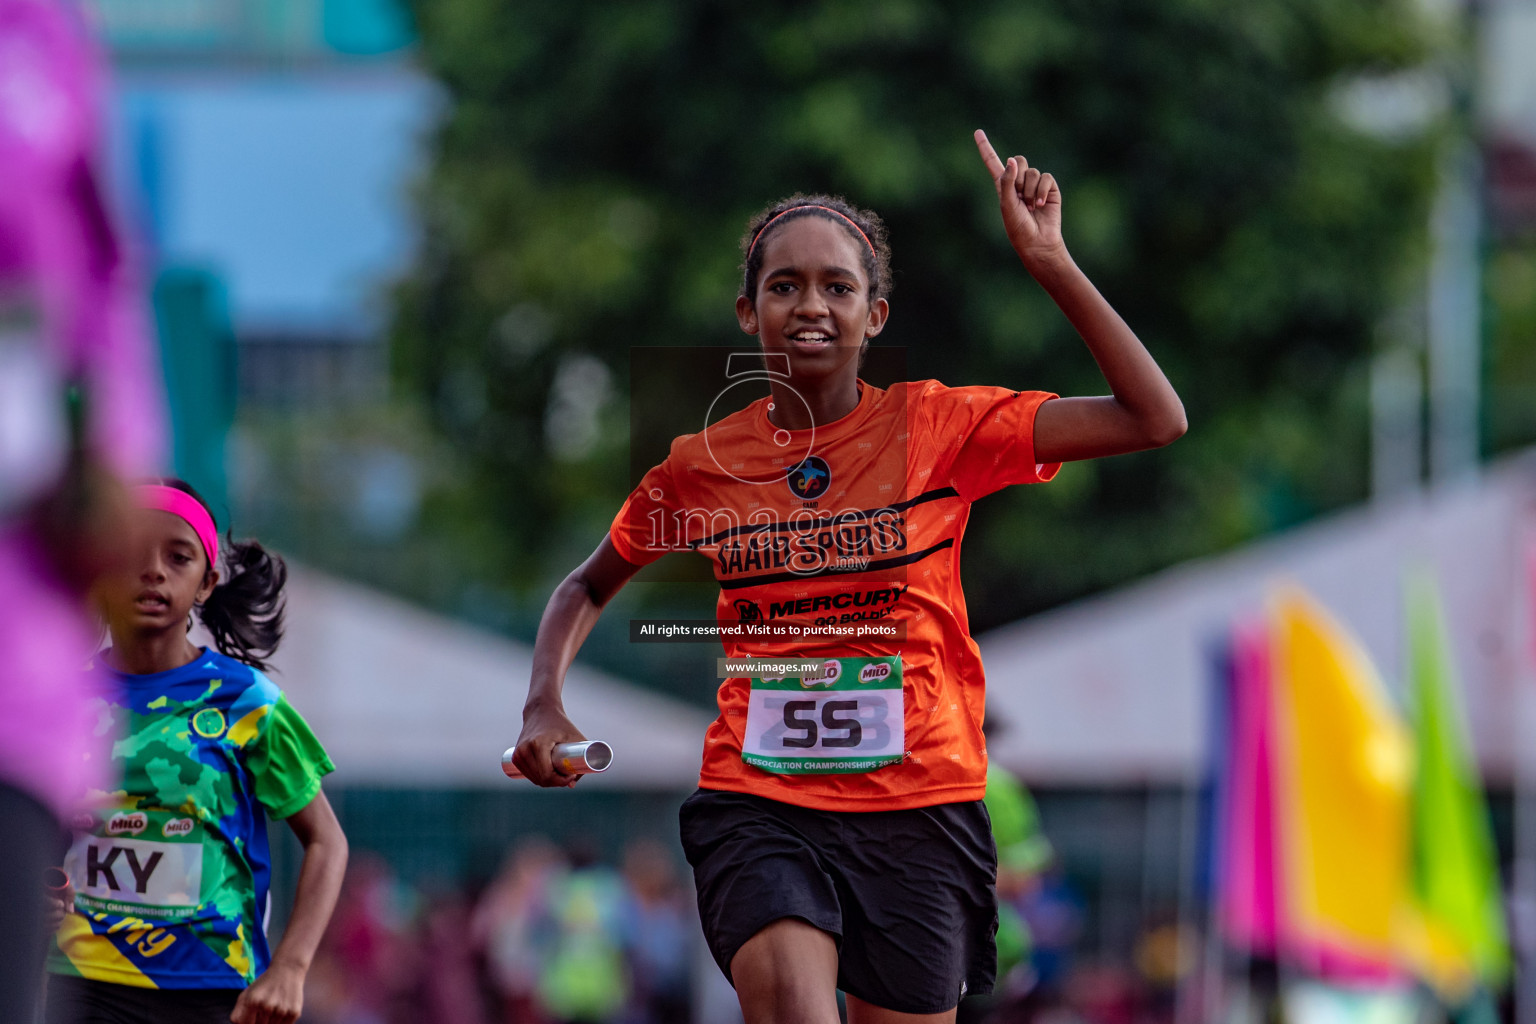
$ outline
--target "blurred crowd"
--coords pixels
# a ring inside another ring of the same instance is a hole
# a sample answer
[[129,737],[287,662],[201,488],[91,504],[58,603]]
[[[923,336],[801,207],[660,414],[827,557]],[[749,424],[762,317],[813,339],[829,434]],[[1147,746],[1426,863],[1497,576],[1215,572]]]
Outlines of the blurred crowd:
[[[494,878],[478,890],[406,883],[381,856],[356,854],[331,925],[308,979],[304,1020],[316,1024],[730,1024],[741,1019],[726,982],[702,949],[687,869],[674,849],[649,838],[631,841],[616,864],[606,863],[580,842],[562,847],[536,836],[516,846]],[[1191,982],[1199,939],[1169,921],[1148,924],[1133,960],[1095,958],[1082,950],[1086,911],[1081,898],[1059,869],[1051,869],[1012,902],[1029,925],[1030,949],[1001,979],[994,998],[967,1001],[961,1020],[994,1024],[1173,1024],[1179,981]]]
[[305,1020],[325,1024],[686,1024],[692,1020],[693,980],[698,932],[690,892],[675,853],[651,839],[630,842],[617,868],[600,862],[591,850],[578,842],[561,849],[543,838],[525,840],[511,853],[498,875],[479,894],[407,885],[380,858],[363,855],[355,859],[307,986]]

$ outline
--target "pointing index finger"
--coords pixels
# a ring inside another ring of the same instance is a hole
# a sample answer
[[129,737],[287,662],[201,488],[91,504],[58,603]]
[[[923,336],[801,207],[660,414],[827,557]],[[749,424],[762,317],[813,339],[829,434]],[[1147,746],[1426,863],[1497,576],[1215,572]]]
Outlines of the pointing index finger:
[[978,150],[988,170],[996,182],[1001,181],[1005,168],[1004,164],[989,141],[984,130],[978,128],[973,135]]

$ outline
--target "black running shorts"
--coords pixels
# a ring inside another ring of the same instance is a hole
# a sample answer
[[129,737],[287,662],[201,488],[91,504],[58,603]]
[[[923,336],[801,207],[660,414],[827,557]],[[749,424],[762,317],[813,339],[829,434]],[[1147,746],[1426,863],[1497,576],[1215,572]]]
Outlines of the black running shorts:
[[47,983],[45,1024],[227,1024],[242,990],[238,989],[152,989],[61,975],[50,975]]
[[778,919],[798,918],[835,937],[839,953],[838,987],[875,1006],[908,1013],[940,1013],[955,1007],[962,995],[991,992],[996,974],[996,854],[987,813],[980,801],[894,811],[832,812],[807,809],[752,795],[699,789],[685,801],[680,811],[682,845],[694,872],[701,920],[709,949],[729,980],[731,960],[751,936]]

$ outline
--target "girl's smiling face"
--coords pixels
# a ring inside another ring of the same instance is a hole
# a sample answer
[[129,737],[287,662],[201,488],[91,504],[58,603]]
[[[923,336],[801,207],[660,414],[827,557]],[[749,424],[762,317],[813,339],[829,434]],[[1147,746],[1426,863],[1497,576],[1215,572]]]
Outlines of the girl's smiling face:
[[206,599],[217,583],[217,571],[209,572],[207,557],[195,531],[183,518],[168,512],[146,509],[138,511],[134,541],[137,547],[124,572],[105,579],[99,590],[102,610],[115,639],[135,633],[158,632],[173,628],[183,628],[194,605]]
[[847,230],[820,215],[806,214],[773,229],[759,244],[764,248],[755,297],[738,297],[737,316],[743,332],[758,335],[764,351],[788,355],[792,380],[808,383],[856,375],[859,357],[865,340],[881,332],[889,312],[884,298],[871,300],[870,283],[864,269],[863,243],[851,237]]

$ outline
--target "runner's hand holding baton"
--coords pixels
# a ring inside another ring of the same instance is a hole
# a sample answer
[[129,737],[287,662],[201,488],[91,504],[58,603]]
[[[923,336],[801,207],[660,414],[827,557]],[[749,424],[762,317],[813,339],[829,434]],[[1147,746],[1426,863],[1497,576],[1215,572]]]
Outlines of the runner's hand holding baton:
[[[551,753],[551,762],[554,771],[559,775],[572,777],[572,785],[578,775],[604,772],[612,763],[612,748],[601,740],[578,741],[556,744]],[[514,762],[518,747],[507,748],[502,757],[502,767],[505,774],[512,778],[524,778],[524,773]]]
[[75,891],[70,878],[60,867],[48,867],[44,874],[44,888],[47,898],[47,916],[48,926],[51,931],[56,931],[67,914],[74,910]]
[[503,771],[511,777],[523,777],[541,787],[558,788],[573,786],[585,772],[566,772],[560,764],[561,758],[556,751],[559,746],[586,743],[588,738],[569,720],[562,707],[545,706],[525,709],[523,727],[514,746],[503,754]]
[[[560,697],[565,675],[580,645],[598,619],[605,604],[641,567],[622,559],[606,536],[595,553],[556,588],[541,620],[534,648],[528,695],[524,705],[522,727],[508,765],[535,784],[544,787],[571,787],[582,775],[565,773],[557,762],[556,748],[561,744],[586,742],[587,738],[567,716]],[[588,750],[587,769],[593,771],[595,751]]]

